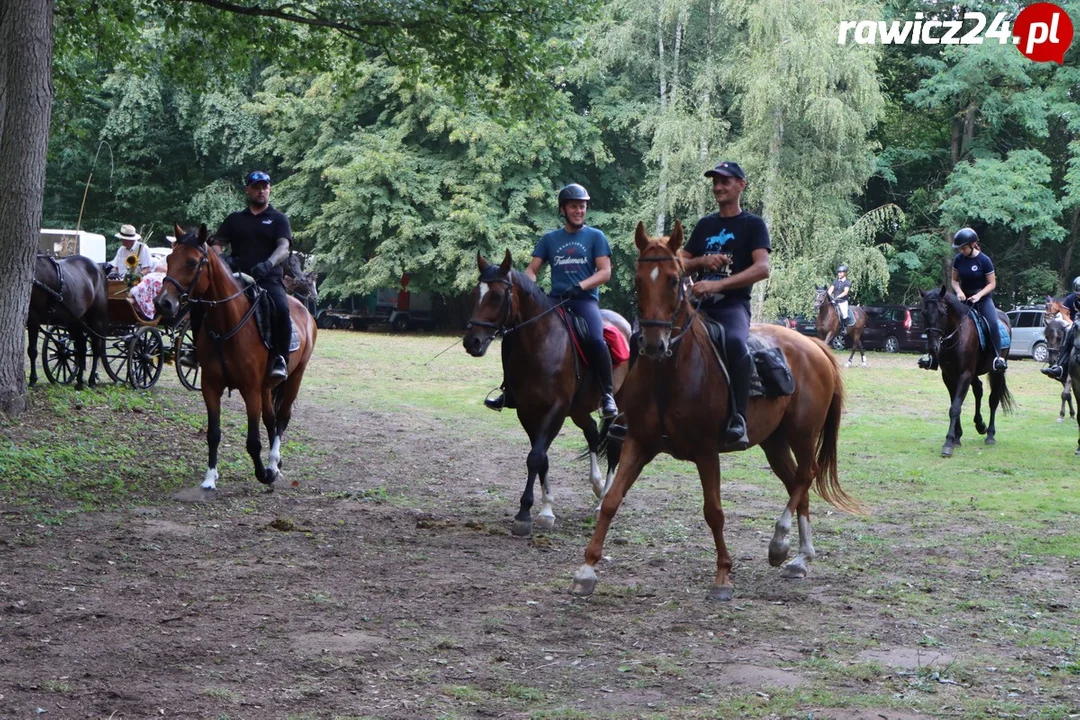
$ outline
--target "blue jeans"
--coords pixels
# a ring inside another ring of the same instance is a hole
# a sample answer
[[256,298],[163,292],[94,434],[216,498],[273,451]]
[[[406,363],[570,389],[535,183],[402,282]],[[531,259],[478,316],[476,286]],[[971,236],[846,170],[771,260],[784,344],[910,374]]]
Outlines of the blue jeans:
[[588,326],[588,337],[579,339],[590,366],[598,378],[603,392],[607,394],[613,394],[613,386],[611,357],[606,343],[603,337],[603,322],[598,301],[590,297],[568,300],[563,306],[585,320]]

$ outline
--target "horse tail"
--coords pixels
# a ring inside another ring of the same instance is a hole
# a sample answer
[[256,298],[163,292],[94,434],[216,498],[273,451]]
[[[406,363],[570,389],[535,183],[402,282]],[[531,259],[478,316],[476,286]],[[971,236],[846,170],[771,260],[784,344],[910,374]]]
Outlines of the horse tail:
[[280,415],[282,401],[284,393],[284,389],[285,383],[280,383],[272,389],[271,394],[275,417]]
[[839,363],[835,357],[821,341],[817,341],[818,346],[830,367],[833,378],[834,388],[829,408],[823,428],[818,438],[814,486],[819,495],[827,502],[837,508],[855,514],[864,516],[869,514],[863,505],[846,493],[840,483],[838,475],[838,440],[845,399],[844,383]]
[[1009,414],[1017,407],[1013,396],[1007,385],[1005,373],[991,373],[989,378],[992,393],[1000,393],[999,398],[999,406],[1003,414]]

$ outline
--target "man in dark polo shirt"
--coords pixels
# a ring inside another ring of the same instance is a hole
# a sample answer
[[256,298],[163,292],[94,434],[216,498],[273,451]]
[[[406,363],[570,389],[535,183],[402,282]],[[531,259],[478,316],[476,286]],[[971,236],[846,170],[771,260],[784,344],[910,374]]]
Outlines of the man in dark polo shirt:
[[252,171],[246,176],[245,191],[248,197],[248,207],[227,217],[216,233],[217,239],[230,245],[233,268],[250,274],[267,293],[273,306],[271,323],[272,337],[270,383],[274,385],[287,378],[291,327],[287,294],[283,282],[283,262],[288,258],[292,240],[290,224],[286,216],[269,204],[271,188],[269,175],[262,171]]

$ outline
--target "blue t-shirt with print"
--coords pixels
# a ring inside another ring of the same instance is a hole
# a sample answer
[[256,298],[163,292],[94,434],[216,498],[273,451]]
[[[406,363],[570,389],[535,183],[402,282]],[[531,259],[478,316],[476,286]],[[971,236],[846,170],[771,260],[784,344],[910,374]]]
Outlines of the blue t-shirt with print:
[[[610,245],[604,233],[597,229],[589,226],[584,226],[579,230],[572,233],[563,228],[550,231],[543,236],[534,249],[533,256],[541,259],[551,266],[551,295],[561,295],[596,272],[595,258],[611,255]],[[594,288],[588,292],[598,300],[599,296],[598,289]]]
[[957,254],[953,262],[953,268],[957,273],[961,290],[968,297],[980,291],[987,286],[986,275],[996,272],[993,263],[985,253],[981,252],[973,257],[967,257],[962,254]]

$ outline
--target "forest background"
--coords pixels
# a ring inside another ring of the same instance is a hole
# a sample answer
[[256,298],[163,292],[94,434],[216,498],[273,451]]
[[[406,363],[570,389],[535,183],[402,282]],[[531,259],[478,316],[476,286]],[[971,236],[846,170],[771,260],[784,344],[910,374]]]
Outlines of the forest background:
[[[704,170],[722,159],[738,160],[749,176],[743,206],[767,219],[773,242],[773,275],[754,300],[758,320],[808,312],[814,284],[828,282],[840,262],[850,265],[856,303],[914,303],[920,290],[942,284],[954,230],[970,224],[998,268],[997,304],[1004,309],[1065,291],[1080,268],[1076,252],[1080,206],[1080,82],[1075,42],[1062,64],[1034,62],[992,38],[980,45],[838,45],[840,20],[905,20],[920,12],[950,19],[974,11],[1014,18],[1023,5],[896,0],[882,3],[829,0],[586,0],[530,4],[543,22],[511,24],[509,47],[530,53],[528,77],[470,70],[485,51],[462,43],[406,45],[396,35],[357,37],[279,18],[229,15],[189,6],[182,23],[157,3],[117,3],[87,17],[81,1],[58,1],[53,76],[55,88],[42,226],[81,227],[112,237],[122,223],[132,223],[156,245],[176,222],[216,227],[228,212],[244,207],[241,178],[250,168],[266,169],[274,179],[273,203],[290,215],[298,248],[310,253],[325,278],[320,288],[323,303],[397,284],[408,273],[412,288],[460,299],[476,284],[476,251],[498,259],[508,247],[522,267],[541,233],[560,224],[554,196],[564,183],[582,182],[594,198],[588,220],[611,238],[616,272],[602,303],[632,312],[633,228],[641,220],[651,234],[667,234],[677,219],[688,227],[715,208]],[[1061,3],[1073,18],[1080,18],[1080,2]],[[444,3],[446,19],[460,6],[483,3]],[[192,12],[206,10],[202,30]],[[521,63],[500,48],[505,63]]]

